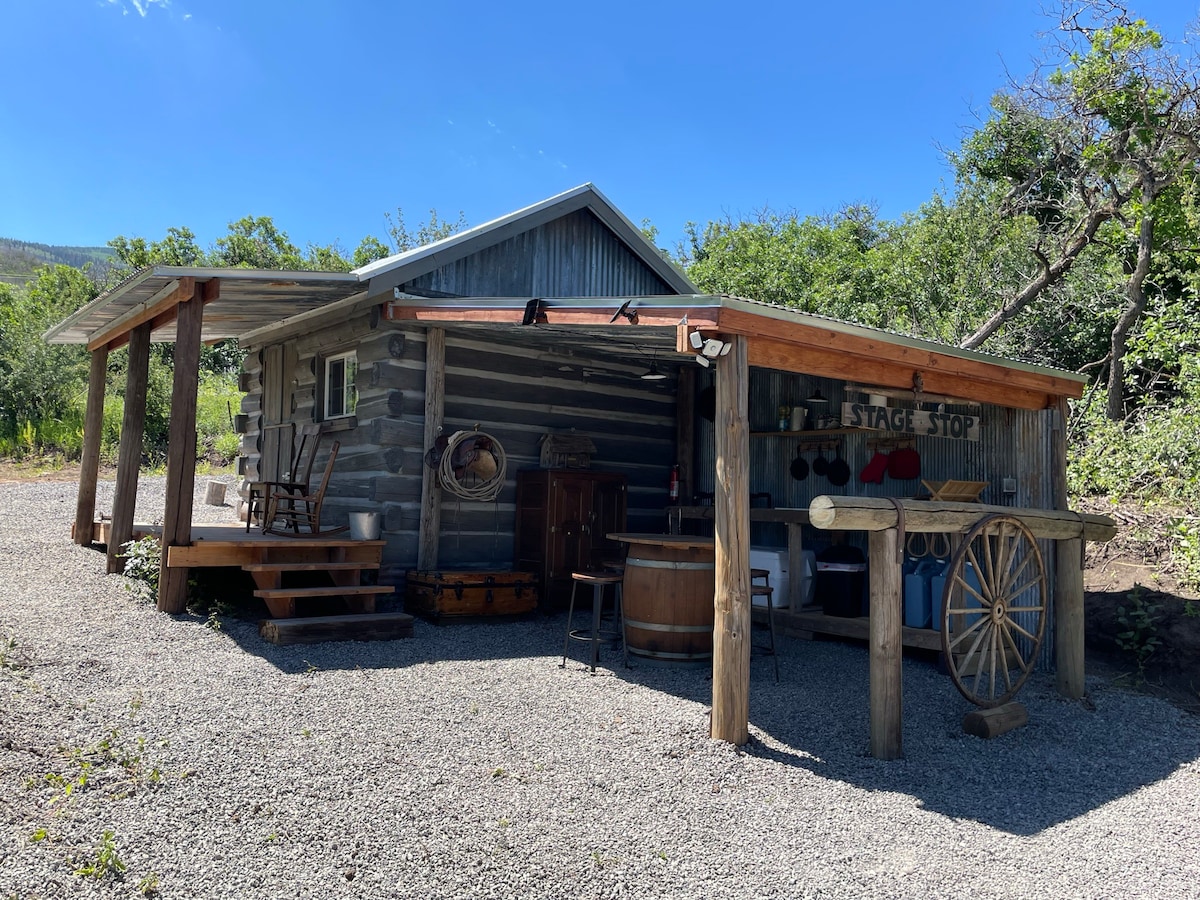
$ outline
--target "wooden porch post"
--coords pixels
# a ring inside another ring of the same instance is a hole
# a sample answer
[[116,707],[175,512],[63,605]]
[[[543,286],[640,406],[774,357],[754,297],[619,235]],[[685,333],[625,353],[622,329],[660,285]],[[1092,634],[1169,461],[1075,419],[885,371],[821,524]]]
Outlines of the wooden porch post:
[[133,528],[141,453],[143,448],[151,323],[146,322],[131,330],[128,351],[128,365],[118,460],[118,468],[110,532],[107,548],[107,573],[118,573],[124,571],[124,561],[120,556],[123,544],[131,540]]
[[85,415],[84,433],[74,535],[75,542],[82,546],[89,546],[93,539],[95,504],[103,421],[104,399],[109,348],[105,345],[94,349],[91,354],[87,403]]
[[736,334],[729,354],[716,360],[716,424],[715,433],[716,467],[714,506],[715,551],[715,609],[711,737],[740,745],[748,741],[751,605],[749,585],[749,553],[750,525],[749,508],[748,339]]
[[417,569],[423,571],[437,568],[440,531],[441,493],[437,483],[436,472],[423,463],[424,455],[434,444],[443,424],[445,384],[445,329],[430,327],[426,333],[426,371],[424,421],[424,443],[422,453],[422,490]]
[[901,555],[897,546],[898,528],[869,532],[869,674],[870,752],[876,759],[891,760],[902,757],[902,680]]
[[220,282],[213,280],[196,286],[195,292],[176,306],[176,340],[174,349],[172,394],[168,441],[166,498],[162,534],[162,550],[157,608],[166,613],[179,614],[186,608],[188,569],[167,566],[170,547],[190,545],[196,453],[196,416],[203,302],[216,294]]
[[[1085,691],[1085,611],[1083,577],[1083,556],[1084,542],[1081,538],[1056,541],[1055,547],[1055,574],[1054,599],[1056,654],[1056,682],[1059,693],[1071,699],[1082,699]],[[1056,419],[1052,457],[1052,480],[1056,509],[1069,509],[1066,472],[1068,407],[1066,399],[1060,397],[1054,415]]]

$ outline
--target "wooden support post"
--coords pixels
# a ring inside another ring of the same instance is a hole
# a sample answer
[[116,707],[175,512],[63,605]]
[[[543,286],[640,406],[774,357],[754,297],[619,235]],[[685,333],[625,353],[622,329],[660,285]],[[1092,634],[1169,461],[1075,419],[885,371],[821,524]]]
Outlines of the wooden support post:
[[[1071,699],[1081,699],[1085,692],[1085,605],[1083,575],[1083,539],[1075,538],[1058,540],[1055,549],[1055,574],[1053,595],[1054,633],[1056,656],[1056,683],[1060,694]],[[1067,426],[1069,419],[1069,409],[1065,398],[1060,398],[1055,412],[1054,437],[1052,448],[1052,482],[1055,506],[1062,511],[1068,509],[1067,474]]]
[[180,302],[176,308],[176,337],[173,362],[174,368],[168,442],[166,498],[162,532],[163,549],[157,606],[160,611],[173,614],[181,613],[186,609],[188,568],[167,567],[168,547],[190,546],[196,455],[196,417],[203,303],[208,294],[217,292],[219,283],[214,280],[199,285],[191,298]]
[[[433,446],[442,428],[444,416],[445,374],[445,329],[430,327],[426,333],[426,372],[424,422],[424,441],[422,456]],[[422,487],[417,568],[422,572],[437,568],[441,510],[441,491],[437,484],[436,472],[422,463]]]
[[893,528],[869,533],[869,577],[870,587],[869,658],[870,753],[877,759],[890,760],[902,757],[902,649],[901,554],[897,546],[898,530]]
[[74,537],[75,542],[82,546],[89,546],[92,542],[101,440],[103,427],[103,411],[109,350],[106,345],[91,352],[89,380],[76,514]]
[[803,587],[803,548],[802,527],[800,523],[788,522],[786,526],[788,559],[788,595],[791,612],[796,612],[800,610]]
[[124,571],[124,561],[120,556],[123,544],[132,539],[141,453],[143,448],[151,323],[145,322],[134,329],[130,334],[124,407],[118,455],[118,468],[110,532],[107,548],[107,573],[118,573]]
[[748,341],[745,336],[733,336],[731,351],[716,362],[716,469],[714,507],[715,556],[715,608],[711,737],[740,745],[748,742],[751,606],[749,579],[749,517]]
[[1082,555],[1083,543],[1081,539],[1058,540],[1056,548],[1056,571],[1054,605],[1056,617],[1056,682],[1060,694],[1071,699],[1081,699],[1085,692],[1085,612]]
[[679,467],[679,496],[678,503],[684,505],[691,504],[695,488],[693,471],[695,454],[695,433],[696,367],[688,365],[680,370],[677,391],[676,416],[676,432],[677,436],[676,461]]

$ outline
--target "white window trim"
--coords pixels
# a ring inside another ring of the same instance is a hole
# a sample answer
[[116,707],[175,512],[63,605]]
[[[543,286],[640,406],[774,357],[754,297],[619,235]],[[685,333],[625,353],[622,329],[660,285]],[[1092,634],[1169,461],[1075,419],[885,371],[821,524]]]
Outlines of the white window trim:
[[353,364],[354,371],[357,372],[357,350],[351,350],[324,357],[322,409],[323,419],[327,421],[352,417],[356,414],[357,393],[353,377],[346,381],[340,387],[345,411],[337,414],[330,412],[333,393],[330,372],[331,366],[338,361],[344,361],[349,364],[344,367],[344,371],[350,368],[349,362]]

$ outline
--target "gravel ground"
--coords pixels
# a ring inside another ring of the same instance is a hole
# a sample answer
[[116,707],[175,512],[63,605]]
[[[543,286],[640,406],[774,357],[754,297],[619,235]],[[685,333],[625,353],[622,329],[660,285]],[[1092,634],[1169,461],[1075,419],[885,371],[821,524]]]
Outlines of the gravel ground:
[[[1091,680],[1089,704],[1065,703],[1039,674],[1022,691],[1031,724],[991,742],[963,735],[959,724],[968,707],[932,664],[905,660],[905,760],[885,763],[867,757],[867,657],[862,647],[786,640],[776,686],[766,657],[752,659],[751,742],[742,750],[705,738],[711,681],[707,672],[606,668],[590,678],[579,653],[565,670],[557,668],[564,619],[437,627],[418,622],[414,640],[277,647],[260,642],[254,622],[226,615],[215,630],[201,616],[164,616],[103,570],[103,556],[68,542],[75,492],[72,484],[8,484],[0,493],[0,897],[413,898],[1194,897],[1200,893],[1200,724],[1171,705]],[[145,479],[138,521],[153,519],[162,506],[162,479]],[[233,518],[233,509],[206,507],[197,493],[197,518]],[[101,484],[100,509],[111,509],[111,484]]]

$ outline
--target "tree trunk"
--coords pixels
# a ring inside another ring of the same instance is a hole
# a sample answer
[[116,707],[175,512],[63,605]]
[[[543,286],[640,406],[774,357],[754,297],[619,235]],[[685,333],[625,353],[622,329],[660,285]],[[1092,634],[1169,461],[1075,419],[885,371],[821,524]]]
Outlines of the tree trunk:
[[1143,212],[1139,227],[1136,262],[1126,286],[1127,304],[1111,333],[1110,363],[1106,415],[1113,422],[1123,421],[1125,415],[1124,402],[1124,358],[1129,334],[1141,316],[1146,306],[1144,285],[1151,263],[1154,230],[1153,205],[1158,187],[1152,174],[1143,172],[1141,183]]
[[1062,253],[1053,262],[1043,261],[1036,275],[1021,289],[1013,300],[991,315],[979,328],[960,343],[962,349],[977,349],[1005,323],[1016,316],[1045,290],[1057,283],[1069,272],[1078,256],[1091,242],[1100,226],[1115,215],[1116,207],[1110,203],[1089,212],[1081,228],[1063,249]]

